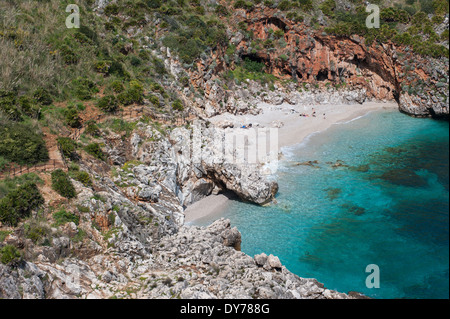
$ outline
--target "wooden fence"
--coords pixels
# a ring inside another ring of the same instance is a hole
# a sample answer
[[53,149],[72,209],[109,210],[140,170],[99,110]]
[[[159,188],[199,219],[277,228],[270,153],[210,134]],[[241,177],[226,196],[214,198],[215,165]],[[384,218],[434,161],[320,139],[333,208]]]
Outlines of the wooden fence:
[[[129,118],[129,119],[138,118],[145,116],[157,121],[167,124],[179,126],[185,125],[195,118],[195,114],[190,111],[179,114],[160,114],[143,108],[137,109],[121,110],[111,114],[115,117],[120,117],[124,119]],[[45,163],[28,166],[13,166],[7,167],[0,171],[0,179],[11,178],[29,173],[52,171],[59,168],[67,171],[68,167],[68,163],[58,143],[58,149],[61,156],[61,160],[52,159]],[[84,131],[82,127],[73,131],[67,136],[73,140],[77,141]],[[84,122],[93,121],[97,123],[106,118],[109,115],[101,114],[87,120]]]
[[14,166],[5,168],[3,171],[0,171],[0,179],[11,178],[25,174],[30,173],[43,172],[52,171],[56,169],[64,169],[68,168],[64,162],[52,159],[45,163],[28,166]]

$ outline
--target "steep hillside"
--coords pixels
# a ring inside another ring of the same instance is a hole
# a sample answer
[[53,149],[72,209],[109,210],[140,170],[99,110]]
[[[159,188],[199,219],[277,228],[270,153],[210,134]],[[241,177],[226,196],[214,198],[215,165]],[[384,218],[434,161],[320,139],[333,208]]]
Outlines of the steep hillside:
[[[291,273],[273,256],[259,255],[252,258],[240,252],[240,233],[223,219],[207,228],[185,227],[183,211],[186,205],[213,192],[231,190],[244,200],[263,205],[273,201],[279,185],[246,165],[228,165],[213,158],[215,143],[212,137],[224,133],[210,124],[208,118],[221,113],[248,114],[259,112],[255,106],[261,101],[273,104],[352,104],[370,101],[397,101],[400,111],[415,116],[448,120],[448,0],[373,1],[381,7],[381,29],[365,28],[366,2],[358,0],[235,1],[215,0],[73,0],[20,0],[0,2],[0,236],[0,298],[346,298],[361,297],[356,293],[343,294],[329,290],[315,280],[301,278]],[[192,126],[195,119],[206,133],[200,141],[208,160],[192,164],[186,151],[193,142]],[[74,3],[79,7],[80,28],[66,28],[67,5]]]

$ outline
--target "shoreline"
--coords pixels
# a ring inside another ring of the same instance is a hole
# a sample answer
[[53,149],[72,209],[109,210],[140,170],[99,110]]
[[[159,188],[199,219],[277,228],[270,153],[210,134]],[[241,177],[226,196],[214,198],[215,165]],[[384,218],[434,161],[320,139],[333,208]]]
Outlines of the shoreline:
[[[399,108],[395,102],[368,102],[363,104],[337,105],[321,105],[309,106],[291,105],[284,103],[278,106],[262,103],[257,106],[264,111],[257,115],[234,115],[227,113],[216,116],[210,119],[214,125],[219,125],[224,122],[233,123],[234,127],[233,130],[240,130],[243,125],[252,124],[253,127],[274,127],[279,126],[278,137],[278,152],[283,153],[283,148],[290,147],[294,147],[304,142],[311,135],[323,132],[330,128],[333,124],[345,124],[363,117],[372,112],[387,109]],[[191,224],[199,220],[212,215],[220,215],[228,206],[233,198],[230,194],[220,194],[218,195],[210,195],[187,207],[184,212],[185,216],[185,224]],[[316,113],[316,117],[311,116],[314,110]],[[310,116],[304,117],[300,116],[302,113]]]

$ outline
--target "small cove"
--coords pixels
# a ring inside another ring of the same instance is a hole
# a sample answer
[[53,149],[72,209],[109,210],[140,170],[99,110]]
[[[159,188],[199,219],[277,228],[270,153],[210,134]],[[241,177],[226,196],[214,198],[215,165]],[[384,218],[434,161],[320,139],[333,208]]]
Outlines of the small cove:
[[[206,225],[220,217],[228,218],[242,233],[242,251],[252,256],[263,252],[276,255],[288,269],[300,276],[316,278],[328,288],[344,292],[358,291],[374,298],[448,298],[449,198],[449,131],[448,122],[412,118],[393,110],[380,110],[354,120],[334,125],[326,131],[312,135],[301,144],[282,149],[285,156],[276,175],[281,190],[277,196],[278,203],[267,207],[261,207],[233,200],[220,215],[212,215],[196,221],[194,225]],[[380,269],[380,289],[368,289],[365,285],[366,276],[365,269],[368,264],[377,264]]]

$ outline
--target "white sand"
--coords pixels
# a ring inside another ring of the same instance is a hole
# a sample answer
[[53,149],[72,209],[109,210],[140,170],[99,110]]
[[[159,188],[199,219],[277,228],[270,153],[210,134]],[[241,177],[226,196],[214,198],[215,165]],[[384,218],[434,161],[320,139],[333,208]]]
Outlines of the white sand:
[[[258,115],[239,115],[237,116],[227,113],[211,118],[210,121],[215,124],[219,124],[225,121],[233,123],[235,128],[233,130],[244,131],[241,126],[251,124],[255,127],[275,127],[277,122],[282,124],[278,131],[278,148],[280,152],[283,147],[299,144],[307,137],[313,133],[325,131],[334,124],[346,122],[365,115],[376,110],[398,108],[398,104],[391,102],[386,103],[376,102],[353,105],[327,105],[305,106],[284,104],[277,106],[262,103],[258,106],[264,110]],[[185,221],[190,222],[219,212],[225,210],[229,202],[229,197],[222,195],[212,195],[188,207],[185,211]],[[311,117],[314,109],[316,113],[316,117]],[[307,117],[300,117],[301,113],[309,115]]]
[[225,195],[221,194],[217,195],[211,195],[187,207],[185,211],[185,223],[189,223],[193,221],[210,215],[217,212],[218,213],[226,209],[229,202],[230,198]]
[[[278,130],[279,138],[279,149],[286,146],[290,146],[301,143],[303,139],[315,132],[320,132],[324,131],[334,124],[348,121],[367,114],[371,111],[386,108],[398,108],[397,103],[388,103],[372,102],[356,105],[326,105],[308,106],[292,105],[285,103],[279,106],[275,106],[264,103],[258,105],[264,111],[258,115],[239,115],[237,116],[227,113],[211,118],[210,121],[215,124],[225,121],[231,122],[235,124],[235,129],[251,123],[255,127],[275,127],[274,122],[280,122],[284,125]],[[313,109],[316,111],[316,117],[312,117]],[[300,117],[302,113],[307,114],[309,117]]]

